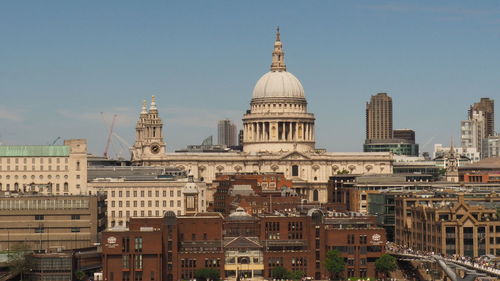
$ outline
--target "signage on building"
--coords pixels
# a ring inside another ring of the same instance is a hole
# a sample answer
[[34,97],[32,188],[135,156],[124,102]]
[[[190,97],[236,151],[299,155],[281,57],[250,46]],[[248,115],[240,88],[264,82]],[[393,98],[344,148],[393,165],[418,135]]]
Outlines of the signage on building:
[[107,240],[106,247],[110,248],[114,248],[118,246],[117,239],[116,237],[112,236],[108,237]]
[[370,243],[375,245],[379,245],[382,244],[381,238],[382,238],[380,234],[376,233],[371,236],[371,240]]

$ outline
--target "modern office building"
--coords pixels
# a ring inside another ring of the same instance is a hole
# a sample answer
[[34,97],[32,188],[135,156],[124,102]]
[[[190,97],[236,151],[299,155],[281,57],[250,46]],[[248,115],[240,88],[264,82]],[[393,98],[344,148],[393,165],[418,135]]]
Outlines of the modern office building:
[[492,157],[500,157],[500,135],[496,135],[498,136],[489,136],[483,140],[481,153],[481,157],[482,159]]
[[371,97],[370,101],[366,105],[366,140],[384,140],[393,138],[393,121],[392,98],[385,93],[379,93]]
[[363,146],[363,152],[391,152],[396,155],[417,156],[419,155],[419,145],[404,139],[385,139],[381,140],[366,140]]
[[87,147],[86,140],[82,139],[76,139],[74,140],[65,140],[63,145],[0,145],[0,191],[28,192],[37,192],[43,194],[68,195],[87,194]]
[[363,152],[391,152],[397,155],[418,156],[419,154],[419,148],[418,144],[415,144],[415,132],[410,129],[405,129],[393,130],[393,121],[392,98],[385,93],[379,93],[379,94],[372,96],[366,107],[366,138],[363,147]]
[[474,115],[478,112],[482,112],[484,117],[484,122],[482,132],[483,130],[486,137],[495,135],[494,108],[494,100],[487,98],[481,98],[480,101],[471,105],[469,111],[468,110],[469,120],[474,119]]
[[236,138],[237,134],[237,130],[236,126],[231,120],[227,119],[223,120],[218,121],[218,144],[221,145],[225,145],[229,147],[232,146],[236,146],[237,144],[237,140]]
[[302,213],[287,212],[270,215],[250,216],[241,207],[225,218],[218,213],[209,213],[178,217],[172,212],[167,212],[164,218],[132,218],[128,230],[111,230],[104,233],[103,240],[103,276],[109,280],[184,280],[194,278],[197,270],[205,268],[212,268],[219,271],[221,278],[233,280],[247,278],[264,279],[272,279],[272,270],[281,265],[290,271],[302,271],[308,276],[318,280],[327,280],[330,274],[325,269],[324,261],[328,250],[338,249],[346,261],[344,277],[375,277],[375,262],[385,251],[385,229],[377,227],[373,216],[364,216],[360,214],[325,212],[319,209],[309,209]]
[[397,129],[393,131],[393,138],[396,139],[400,139],[408,141],[410,143],[415,143],[415,131],[411,129]]
[[0,198],[0,251],[4,251],[19,243],[27,243],[32,250],[39,252],[55,251],[88,247],[100,242],[100,232],[106,228],[106,210],[105,197],[98,195],[39,195],[4,193]]

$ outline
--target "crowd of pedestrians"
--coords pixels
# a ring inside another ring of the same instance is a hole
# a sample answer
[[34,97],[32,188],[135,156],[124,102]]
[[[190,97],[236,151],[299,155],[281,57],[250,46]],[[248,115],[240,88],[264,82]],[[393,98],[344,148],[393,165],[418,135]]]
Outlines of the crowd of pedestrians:
[[471,257],[456,255],[444,255],[444,254],[412,249],[411,247],[408,247],[389,242],[386,246],[386,250],[393,253],[397,254],[401,254],[412,255],[424,258],[440,258],[444,260],[476,268],[482,270],[487,271],[500,276],[500,263],[498,263],[494,257],[485,256],[477,257]]

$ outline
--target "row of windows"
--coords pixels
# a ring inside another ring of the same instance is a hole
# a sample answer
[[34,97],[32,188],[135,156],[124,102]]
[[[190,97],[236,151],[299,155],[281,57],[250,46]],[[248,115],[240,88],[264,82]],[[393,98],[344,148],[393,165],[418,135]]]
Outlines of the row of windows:
[[[60,192],[61,190],[61,186],[59,183],[55,184],[51,183],[45,184],[22,184],[22,186],[18,183],[17,182],[12,185],[12,191],[19,191],[21,187],[23,192],[34,191],[38,188],[38,192],[44,192],[44,188],[46,191],[50,193],[55,192]],[[66,181],[63,185],[63,192],[69,192],[69,186],[67,182]],[[5,191],[11,191],[11,184],[9,184],[11,183],[5,184]],[[2,191],[4,187],[4,183],[0,183],[0,191]],[[78,189],[82,188],[80,184],[77,184],[74,186]]]
[[[125,213],[125,218],[129,218],[131,213],[132,214],[134,214],[132,216],[137,218],[139,213],[140,215],[140,217],[145,217],[146,212],[143,210],[140,211],[140,213],[139,212],[135,210],[133,212],[126,210],[124,214],[122,211],[114,212],[116,211],[111,211],[111,217],[114,218],[122,218]],[[147,211],[147,216],[152,218],[153,214],[152,210]],[[154,215],[154,216],[158,217],[160,216],[160,210],[155,210]],[[177,210],[177,215],[181,215],[181,211],[179,210]],[[161,211],[163,214],[164,216],[164,213],[167,211]],[[112,226],[114,226],[114,223],[112,223]],[[118,214],[118,216],[115,215]]]
[[[126,197],[138,197],[139,193],[141,197],[146,197],[146,192],[143,190],[139,192],[135,190],[134,191],[130,191],[128,190],[124,192],[125,191],[120,191],[116,192],[115,190],[111,191],[111,197],[120,197],[120,198],[125,196]],[[162,197],[167,197],[167,194],[171,195],[169,196],[171,197],[175,197],[175,194],[176,194],[177,198],[182,196],[181,190],[177,190],[177,192],[175,193],[173,189],[172,191],[171,189],[169,193],[165,190],[163,190],[161,194],[162,194]],[[158,190],[154,191],[154,198],[155,197],[160,197],[160,192],[161,191]],[[147,193],[147,197],[153,197],[153,191],[150,189]],[[204,192],[202,189],[202,194],[200,195],[204,196]]]
[[[354,234],[350,234],[348,235],[347,236],[347,243],[350,244],[355,244],[355,236]],[[367,242],[367,235],[359,235],[359,243],[362,244],[366,244]]]
[[[22,171],[62,171],[61,167],[60,165],[54,166],[50,165],[46,166],[42,165],[38,166],[38,167],[34,165],[30,166],[26,165],[22,166]],[[6,166],[6,168],[2,168],[2,166],[0,166],[0,171],[21,171],[20,167],[17,165],[11,168],[10,164],[9,166]],[[66,164],[64,167],[64,171],[68,171],[68,167]],[[28,168],[32,167],[31,168],[31,169]]]
[[[31,161],[28,161],[28,158],[24,158],[14,157],[10,158],[4,157],[0,157],[0,164],[5,163],[10,164],[11,162],[17,164],[22,162],[24,164],[28,164],[26,163],[31,162],[32,164],[39,163],[44,163],[44,158],[38,158],[30,157]],[[64,157],[65,158],[47,158],[47,162],[50,164],[54,162],[58,164],[63,162],[67,164],[68,162],[68,158]],[[51,161],[54,159],[55,161]],[[38,160],[38,161],[35,160],[39,159]]]
[[[81,218],[79,214],[75,214],[77,215],[71,215],[70,218],[71,216],[71,220],[80,220],[80,218]],[[45,216],[43,215],[35,215],[35,220],[45,220]]]
[[[45,233],[46,228],[42,226],[40,226],[35,228],[34,227],[34,232],[37,233]],[[77,233],[81,231],[80,227],[71,227],[70,232],[75,233]]]
[[[25,175],[20,176],[18,175],[14,175],[12,178],[16,180],[21,178],[24,179],[28,179],[35,180],[37,177],[34,175],[29,175],[31,176]],[[60,179],[61,177],[61,175],[47,175],[46,178],[49,179]],[[42,180],[45,178],[44,175],[40,175],[39,174],[38,179]],[[10,175],[6,175],[5,178],[6,180],[10,180],[11,178],[11,176]],[[68,175],[64,175],[63,177],[64,179],[68,179],[69,178]],[[80,175],[76,175],[75,177],[76,179],[80,179]],[[2,179],[2,175],[0,175],[0,179]]]
[[[111,207],[124,207],[122,206],[125,205],[125,207],[129,207],[133,206],[134,207],[138,207],[140,203],[140,207],[146,207],[145,204],[146,201],[124,201],[125,203],[124,205],[122,201],[111,201]],[[147,200],[147,207],[153,207],[153,201],[149,200],[148,202]],[[161,201],[158,200],[154,201],[155,208],[156,207],[160,207],[160,202]],[[163,200],[162,203],[162,207],[167,207],[167,200]],[[170,200],[169,205],[169,207],[174,207],[174,200]],[[177,207],[181,207],[181,200],[177,200]]]

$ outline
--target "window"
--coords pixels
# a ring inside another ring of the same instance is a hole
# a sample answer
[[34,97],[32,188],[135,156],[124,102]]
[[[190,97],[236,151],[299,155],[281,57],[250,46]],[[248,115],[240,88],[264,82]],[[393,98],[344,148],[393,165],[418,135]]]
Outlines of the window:
[[123,269],[129,269],[130,265],[130,256],[128,255],[123,255],[122,258],[122,265]]
[[136,255],[135,258],[135,269],[142,269],[143,265],[143,262],[142,255]]
[[133,201],[133,207],[137,207],[137,201]]
[[167,192],[165,191],[163,191],[162,195],[163,193],[163,197],[166,197],[167,196]]
[[170,200],[170,207],[174,207],[174,201],[172,200]]
[[136,252],[140,252],[142,251],[143,243],[142,237],[136,237],[135,240],[135,250]]
[[299,176],[299,169],[298,165],[293,165],[292,168],[292,176],[296,177]]
[[44,215],[35,215],[35,220],[44,220]]
[[44,227],[42,226],[38,226],[40,227],[35,228],[35,233],[44,233]]
[[174,192],[172,189],[170,192],[170,196],[173,197],[174,197]]
[[71,215],[71,219],[74,220],[79,220],[80,219],[80,215]]
[[158,197],[159,197],[159,191],[155,191],[155,196]]
[[71,232],[76,233],[76,232],[80,232],[80,228],[78,227],[72,227],[71,230]]
[[181,197],[181,192],[179,189],[177,192],[177,197]]

